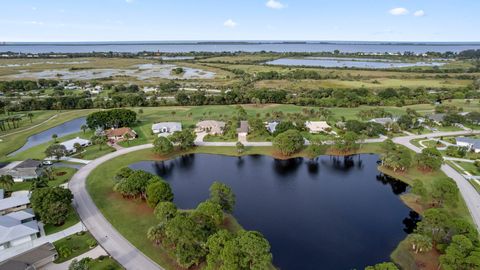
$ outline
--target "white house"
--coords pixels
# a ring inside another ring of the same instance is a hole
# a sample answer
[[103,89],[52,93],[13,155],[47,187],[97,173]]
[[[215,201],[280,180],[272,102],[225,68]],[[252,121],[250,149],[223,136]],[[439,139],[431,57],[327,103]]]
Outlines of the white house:
[[0,217],[0,250],[1,250],[27,243],[37,238],[40,231],[37,222],[34,218],[36,217],[32,213],[31,209],[21,210],[23,211],[14,212],[1,216]]
[[274,133],[276,130],[276,128],[279,123],[278,121],[273,121],[271,122],[267,122],[265,126],[267,130],[271,133]]
[[152,131],[154,134],[158,134],[158,136],[162,136],[165,137],[170,135],[178,131],[182,131],[182,124],[178,122],[160,122],[162,123],[157,123],[152,125]]
[[310,133],[315,133],[328,132],[332,129],[331,128],[326,121],[307,121],[305,124],[308,129]]
[[79,143],[78,144],[83,147],[86,147],[91,145],[91,141],[77,137],[76,138],[60,143],[61,145],[65,146],[66,149],[69,154],[72,154],[76,152],[78,150],[75,148],[75,144]]
[[375,118],[370,120],[369,122],[381,124],[381,125],[385,126],[389,124],[393,123],[397,121],[397,118],[393,118],[388,117],[384,118]]
[[456,145],[460,147],[465,147],[470,151],[472,151],[476,153],[480,153],[480,139],[471,138],[467,137],[457,137],[456,140]]

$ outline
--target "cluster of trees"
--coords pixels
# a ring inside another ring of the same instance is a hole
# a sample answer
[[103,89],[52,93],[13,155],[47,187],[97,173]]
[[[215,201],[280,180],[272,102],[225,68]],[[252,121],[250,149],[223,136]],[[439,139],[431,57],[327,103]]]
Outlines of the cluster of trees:
[[418,223],[414,234],[409,235],[407,239],[412,249],[416,253],[421,253],[430,251],[434,247],[442,253],[440,257],[440,262],[442,269],[478,269],[480,266],[480,244],[476,228],[469,222],[463,219],[452,217],[446,210],[439,208],[431,208],[424,212],[422,220]]
[[127,167],[125,167],[118,171],[115,177],[115,181],[114,190],[122,195],[122,196],[130,198],[140,198],[146,200],[149,205],[154,207],[161,201],[173,201],[173,194],[169,184],[159,177],[150,173],[140,170],[133,170]]
[[348,131],[355,132],[353,133],[365,135],[369,137],[373,137],[388,133],[384,126],[378,123],[372,122],[363,122],[356,120],[348,120],[345,124],[345,129]]
[[304,139],[302,135],[298,130],[294,129],[290,129],[282,133],[281,133],[274,138],[273,143],[274,148],[280,152],[283,156],[289,156],[300,151],[304,146]]
[[396,172],[399,171],[404,171],[412,166],[413,160],[410,150],[402,146],[396,144],[388,138],[382,145],[382,149],[384,153],[381,158],[382,166],[389,168]]
[[94,130],[98,128],[107,129],[109,128],[128,127],[132,126],[137,120],[137,115],[134,111],[126,109],[113,109],[111,110],[101,111],[92,113],[88,115],[86,121],[87,125],[90,129]]
[[58,226],[62,225],[66,220],[68,216],[69,212],[71,208],[71,200],[74,198],[70,190],[59,187],[44,187],[42,188],[38,188],[33,190],[30,198],[31,206],[35,213],[39,216],[41,221],[45,224],[52,224]]
[[175,132],[171,135],[167,137],[158,137],[154,139],[153,146],[154,144],[153,151],[154,153],[162,155],[167,155],[171,153],[176,149],[182,151],[190,149],[194,146],[195,134],[192,129],[183,129],[185,130]]
[[394,143],[389,139],[382,144],[383,155],[381,156],[382,165],[395,171],[405,171],[409,169],[415,162],[419,168],[425,171],[434,171],[439,170],[443,162],[443,158],[441,153],[435,148],[426,148],[421,151],[423,152],[416,154],[413,158],[409,149]]
[[150,228],[147,233],[147,237],[157,245],[161,245],[175,255],[178,264],[182,267],[188,268],[206,261],[206,269],[266,269],[271,263],[272,257],[269,243],[260,233],[251,231],[241,231],[237,233],[232,233],[222,228],[225,213],[232,213],[235,203],[235,196],[232,190],[224,184],[215,181],[210,188],[210,198],[200,204],[193,211],[179,211],[172,202],[161,202],[156,205],[154,212],[160,223]]

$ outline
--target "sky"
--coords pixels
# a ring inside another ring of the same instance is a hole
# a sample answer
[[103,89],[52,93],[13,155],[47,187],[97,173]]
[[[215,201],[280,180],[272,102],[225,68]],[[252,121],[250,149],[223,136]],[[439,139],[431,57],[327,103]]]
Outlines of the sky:
[[480,1],[476,0],[0,0],[0,42],[106,41],[158,41],[181,40],[253,40],[374,41],[480,41]]

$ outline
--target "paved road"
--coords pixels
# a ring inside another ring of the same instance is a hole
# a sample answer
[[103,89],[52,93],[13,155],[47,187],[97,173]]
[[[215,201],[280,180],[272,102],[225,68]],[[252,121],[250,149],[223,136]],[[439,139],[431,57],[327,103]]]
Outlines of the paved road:
[[131,244],[107,221],[93,202],[86,189],[86,178],[97,166],[111,159],[134,151],[151,148],[152,144],[147,144],[128,148],[122,149],[99,158],[86,165],[77,172],[71,179],[69,187],[74,195],[74,205],[81,219],[87,228],[97,240],[102,247],[116,260],[127,269],[150,270],[163,269]]
[[[468,180],[450,166],[445,164],[440,168],[444,173],[455,181],[465,201],[478,230],[480,231],[480,195],[468,181]],[[409,136],[394,138],[393,141],[398,144],[401,144],[405,146],[418,153],[422,151],[420,148],[412,144],[410,141],[414,139],[427,138],[439,137],[446,136],[457,136],[473,134],[480,134],[480,131],[459,131],[457,132],[442,132],[423,135],[419,135]]]

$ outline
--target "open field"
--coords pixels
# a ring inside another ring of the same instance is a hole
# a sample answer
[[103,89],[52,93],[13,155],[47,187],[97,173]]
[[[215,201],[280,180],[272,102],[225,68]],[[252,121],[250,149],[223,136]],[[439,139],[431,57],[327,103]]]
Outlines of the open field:
[[376,89],[393,88],[410,87],[417,88],[421,87],[426,88],[450,88],[465,87],[473,82],[469,80],[445,79],[438,80],[432,79],[408,79],[408,80],[384,78],[376,78],[378,79],[344,80],[337,79],[315,80],[265,80],[257,82],[254,87],[259,88],[281,89],[290,90],[313,90],[321,88],[333,88],[342,89],[361,88]]

